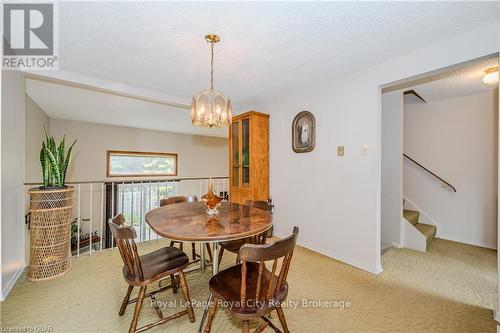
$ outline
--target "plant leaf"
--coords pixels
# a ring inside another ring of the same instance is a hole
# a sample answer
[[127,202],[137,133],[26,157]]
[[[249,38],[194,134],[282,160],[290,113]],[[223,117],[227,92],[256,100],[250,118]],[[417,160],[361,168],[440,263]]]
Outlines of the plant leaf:
[[47,154],[50,162],[51,170],[51,174],[53,178],[55,185],[59,185],[60,183],[60,172],[58,166],[57,161],[53,153],[48,149],[46,149]]
[[44,186],[64,186],[65,183],[66,173],[71,160],[72,150],[77,141],[75,140],[66,153],[66,141],[64,136],[59,144],[57,144],[54,137],[49,135],[45,126],[43,126],[45,137],[45,142],[42,142],[42,148],[40,152],[40,161],[42,169],[43,182]]
[[42,170],[43,186],[47,187],[49,184],[49,179],[48,175],[49,171],[48,162],[45,150],[46,150],[45,142],[42,142],[42,148],[40,152],[40,159]]
[[56,157],[60,174],[59,178],[60,184],[58,185],[63,186],[64,184],[64,175],[63,175],[65,156],[65,137],[64,135],[61,141],[57,150],[57,155]]
[[62,176],[63,178],[63,182],[65,182],[65,181],[67,170],[71,161],[72,150],[77,141],[78,140],[75,140],[68,150],[63,166]]

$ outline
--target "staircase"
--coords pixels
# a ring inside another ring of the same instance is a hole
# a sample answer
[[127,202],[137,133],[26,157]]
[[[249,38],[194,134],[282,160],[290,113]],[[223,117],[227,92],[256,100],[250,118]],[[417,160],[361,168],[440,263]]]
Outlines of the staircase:
[[427,224],[419,223],[420,212],[416,211],[407,209],[403,209],[403,217],[419,232],[425,237],[426,243],[426,248],[432,240],[436,234],[436,226]]
[[[408,208],[403,210],[403,216],[401,220],[400,239],[400,247],[406,247],[417,251],[426,252],[429,245],[436,235],[436,226],[429,224],[419,223],[420,218],[424,221],[436,224],[425,212],[407,198],[403,198],[403,207]],[[449,190],[454,193],[458,192],[456,188],[446,180],[424,166],[413,158],[404,153],[403,152],[403,157],[408,160],[439,181]],[[420,211],[422,211],[422,218],[421,216]]]

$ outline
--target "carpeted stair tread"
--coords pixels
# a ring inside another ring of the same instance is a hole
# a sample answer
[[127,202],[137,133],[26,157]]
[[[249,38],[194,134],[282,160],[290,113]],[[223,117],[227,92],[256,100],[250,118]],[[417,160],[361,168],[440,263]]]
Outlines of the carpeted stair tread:
[[405,219],[415,226],[418,222],[420,213],[417,211],[410,210],[404,209],[403,211],[403,215]]
[[419,223],[414,226],[426,237],[427,244],[431,243],[430,242],[434,237],[436,233],[436,226],[427,224]]

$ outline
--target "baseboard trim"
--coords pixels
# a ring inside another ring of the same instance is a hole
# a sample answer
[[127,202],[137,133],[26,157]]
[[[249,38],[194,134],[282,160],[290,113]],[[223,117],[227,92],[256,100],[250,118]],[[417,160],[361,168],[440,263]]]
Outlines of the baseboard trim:
[[453,237],[450,237],[441,233],[436,234],[436,238],[447,240],[474,246],[497,250],[497,246],[498,245],[485,242],[481,242],[466,240]]
[[390,249],[394,247],[390,245],[389,245],[387,245],[381,248],[381,255],[383,255]]
[[[354,267],[368,272],[374,274],[378,275],[383,271],[382,267],[373,267],[357,260],[326,250],[318,248],[302,241],[298,241],[297,244],[300,246],[328,257],[337,260]],[[284,238],[289,235],[283,235],[278,232],[277,233],[275,229],[273,232],[273,236],[275,236],[278,238]]]
[[392,247],[397,248],[403,248],[403,247],[400,243],[394,242],[392,245]]
[[399,244],[401,243],[394,242],[390,245],[387,245],[381,248],[381,255],[384,255],[389,249],[394,248],[401,248],[403,247]]
[[7,284],[6,285],[4,289],[3,287],[0,297],[0,301],[1,301],[5,300],[8,295],[21,275],[24,271],[26,267],[26,265],[22,265],[24,266],[22,267],[15,271],[15,272],[11,277]]

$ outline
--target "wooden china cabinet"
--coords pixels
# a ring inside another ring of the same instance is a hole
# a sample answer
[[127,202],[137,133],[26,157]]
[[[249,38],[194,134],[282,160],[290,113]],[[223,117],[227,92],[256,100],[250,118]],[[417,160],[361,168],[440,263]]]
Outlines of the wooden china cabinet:
[[233,117],[230,129],[230,201],[242,204],[247,200],[267,200],[269,197],[269,115],[254,111],[250,111],[243,114]]

